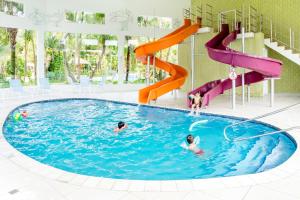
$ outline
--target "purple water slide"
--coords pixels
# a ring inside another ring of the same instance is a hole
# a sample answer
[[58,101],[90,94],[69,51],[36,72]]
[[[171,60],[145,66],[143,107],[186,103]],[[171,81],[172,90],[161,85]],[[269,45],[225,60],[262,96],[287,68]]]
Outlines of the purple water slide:
[[[281,61],[273,59],[250,55],[231,49],[227,47],[232,41],[236,40],[239,30],[234,31],[230,33],[228,24],[222,24],[222,31],[209,41],[205,45],[207,49],[209,57],[214,60],[222,63],[230,65],[234,67],[241,67],[246,69],[253,70],[251,72],[245,73],[245,84],[249,85],[255,83],[259,82],[267,78],[272,78],[279,77],[281,73],[282,63]],[[217,96],[232,88],[232,80],[228,78],[224,80],[217,80],[209,82],[194,90],[188,93],[188,95],[195,94],[199,92],[202,97],[202,106],[208,106],[211,100],[212,100]],[[242,76],[238,75],[236,79],[236,87],[242,86]],[[191,105],[191,100],[187,97],[188,101],[187,101],[189,108]]]

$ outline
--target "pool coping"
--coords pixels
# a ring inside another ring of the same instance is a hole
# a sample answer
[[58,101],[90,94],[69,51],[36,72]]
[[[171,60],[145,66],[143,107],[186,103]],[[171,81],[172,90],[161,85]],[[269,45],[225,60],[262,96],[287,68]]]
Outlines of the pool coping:
[[[29,157],[15,149],[5,138],[3,134],[3,128],[6,122],[7,117],[13,112],[20,107],[35,103],[52,101],[75,100],[85,99],[88,100],[97,100],[116,103],[127,104],[136,106],[140,104],[121,101],[116,101],[98,98],[58,98],[54,99],[50,99],[33,101],[19,105],[11,109],[2,117],[6,120],[1,124],[0,143],[0,155],[31,173],[33,173],[60,182],[76,186],[101,189],[105,190],[126,191],[172,192],[173,191],[194,191],[211,188],[220,189],[235,187],[250,186],[277,181],[293,175],[293,173],[300,169],[300,152],[298,147],[290,158],[280,165],[276,167],[266,171],[254,174],[250,174],[226,177],[220,177],[204,179],[176,180],[161,180],[157,181],[153,180],[135,180],[117,179],[82,175],[65,171],[42,163]],[[201,112],[201,115],[226,117],[233,119],[243,120],[248,118]],[[149,105],[141,105],[141,106],[158,108],[162,109],[179,111],[190,112],[187,109],[173,108]],[[300,142],[300,137],[293,133],[293,131],[288,131],[286,135],[294,142],[297,148],[297,142]],[[255,122],[280,130],[280,128],[271,124],[261,121],[255,120]]]

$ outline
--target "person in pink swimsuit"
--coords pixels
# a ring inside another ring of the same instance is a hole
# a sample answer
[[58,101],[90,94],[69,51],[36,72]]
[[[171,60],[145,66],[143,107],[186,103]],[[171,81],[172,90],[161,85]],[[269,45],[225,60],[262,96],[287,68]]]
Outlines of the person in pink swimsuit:
[[198,155],[203,155],[204,153],[204,151],[197,146],[194,141],[194,136],[192,135],[188,135],[186,139],[188,144],[189,144],[188,147],[189,150]]

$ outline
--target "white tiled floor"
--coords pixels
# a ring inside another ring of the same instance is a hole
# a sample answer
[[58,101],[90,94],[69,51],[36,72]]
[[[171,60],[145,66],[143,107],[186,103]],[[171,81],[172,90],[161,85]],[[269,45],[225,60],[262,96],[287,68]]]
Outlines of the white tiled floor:
[[[129,181],[97,178],[77,175],[52,168],[41,164],[21,154],[12,148],[4,139],[0,133],[0,200],[90,200],[99,199],[122,200],[153,200],[168,199],[177,200],[181,199],[186,200],[200,199],[211,200],[258,200],[262,199],[279,200],[299,200],[300,198],[300,155],[299,150],[284,164],[276,168],[263,173],[258,174],[216,179],[181,181]],[[17,97],[0,90],[0,97],[4,97],[0,103],[0,125],[2,126],[6,116],[10,110],[21,104],[38,100],[56,98],[79,97],[86,97],[107,99],[130,102],[136,102],[137,98],[137,92],[126,89],[126,92],[110,92],[111,89],[118,90],[118,87],[106,88],[99,89],[92,88],[90,94],[81,94],[72,87],[64,86],[53,86],[52,90],[42,95],[37,95],[37,92],[26,92],[31,96]],[[249,104],[241,105],[238,100],[236,110],[232,110],[230,106],[230,100],[228,96],[218,97],[204,112],[229,115],[243,117],[254,117],[300,101],[300,95],[276,95],[275,107],[269,108],[269,98],[253,98]],[[300,106],[295,108],[262,120],[262,121],[273,124],[281,128],[300,125]],[[185,108],[185,100],[184,95],[175,99],[169,94],[161,98],[153,105],[180,108]],[[294,130],[289,133],[298,141],[300,141],[300,130]],[[10,97],[10,101],[5,99]]]

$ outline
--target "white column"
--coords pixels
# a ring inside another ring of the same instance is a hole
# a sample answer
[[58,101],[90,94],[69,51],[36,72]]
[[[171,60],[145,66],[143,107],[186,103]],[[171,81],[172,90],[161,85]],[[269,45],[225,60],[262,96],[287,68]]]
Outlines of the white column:
[[156,55],[154,52],[153,59],[153,84],[155,84],[156,72],[156,64],[155,55]]
[[[236,107],[236,80],[234,77],[232,80],[232,109],[234,110]],[[234,72],[235,72],[235,71],[234,67],[231,67],[231,71]]]
[[[245,103],[245,69],[243,69],[242,78],[242,105],[246,104]],[[242,27],[242,52],[245,53],[245,29],[246,28]]]
[[124,78],[124,54],[125,40],[125,36],[123,35],[119,35],[118,38],[118,84],[123,84]]
[[293,47],[292,33],[292,28],[289,29],[290,35],[290,49],[294,48]]
[[236,80],[234,80],[236,79],[232,80],[232,109],[234,110],[236,107]]
[[146,84],[147,86],[150,85],[150,66],[151,62],[150,64],[151,58],[150,56],[147,56],[147,60],[146,73]]
[[252,86],[248,85],[247,88],[247,96],[248,100],[247,98],[248,103],[250,103],[251,95],[251,89],[250,91],[251,88],[250,87]]
[[36,52],[37,59],[37,83],[39,86],[40,82],[39,79],[41,78],[45,78],[45,68],[44,57],[45,53],[44,42],[44,34],[45,34],[44,30],[37,30],[36,38],[37,42],[36,44],[37,46],[37,54]]
[[195,35],[192,35],[191,38],[191,87],[193,91],[194,89],[194,74],[195,60],[194,61],[195,54],[194,56],[195,52]]
[[273,107],[274,105],[274,100],[275,86],[275,82],[274,78],[271,78],[270,82],[271,80],[271,85],[270,100],[270,107]]

